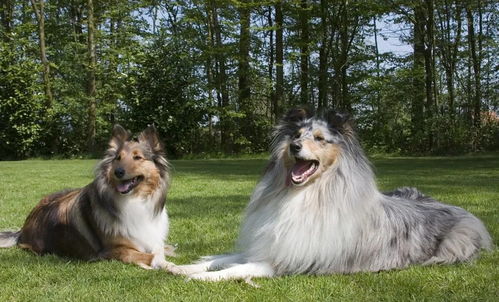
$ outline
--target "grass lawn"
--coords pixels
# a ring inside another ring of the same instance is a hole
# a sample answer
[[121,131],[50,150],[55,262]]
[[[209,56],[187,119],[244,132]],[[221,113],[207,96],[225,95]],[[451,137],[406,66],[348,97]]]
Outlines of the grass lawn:
[[[148,271],[115,261],[87,263],[50,256],[38,257],[16,248],[0,249],[0,301],[37,301],[58,300],[109,301],[318,301],[330,300],[351,301],[406,300],[423,301],[427,300],[444,301],[498,301],[499,293],[499,250],[483,254],[479,259],[470,263],[448,266],[414,267],[398,271],[325,276],[294,276],[254,280],[262,287],[254,288],[242,282],[234,281],[215,283],[190,281],[159,271]],[[171,224],[169,242],[178,244],[178,257],[171,261],[178,263],[188,263],[203,255],[229,252],[237,236],[241,215],[265,163],[265,159],[229,159],[225,160],[205,160],[173,161],[173,181],[167,203]],[[380,190],[390,190],[399,186],[416,186],[426,193],[442,201],[463,207],[483,220],[497,244],[499,237],[499,154],[476,156],[413,158],[378,158],[374,160]],[[94,160],[31,160],[15,162],[0,162],[0,229],[20,227],[30,210],[43,195],[65,188],[84,186],[92,180]]]

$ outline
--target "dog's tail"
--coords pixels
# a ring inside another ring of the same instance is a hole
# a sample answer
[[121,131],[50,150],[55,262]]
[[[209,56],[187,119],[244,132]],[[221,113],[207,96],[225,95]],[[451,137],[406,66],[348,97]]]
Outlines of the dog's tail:
[[21,233],[21,231],[7,231],[3,232],[0,232],[0,248],[6,248],[11,247],[17,244]]

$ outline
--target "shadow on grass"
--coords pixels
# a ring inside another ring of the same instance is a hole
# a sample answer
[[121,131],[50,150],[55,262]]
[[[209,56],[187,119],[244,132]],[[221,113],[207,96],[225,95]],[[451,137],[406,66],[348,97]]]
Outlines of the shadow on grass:
[[83,263],[93,263],[91,262],[72,258],[64,257],[57,256],[52,254],[38,255],[29,251],[22,249],[18,247],[11,247],[13,248],[6,249],[0,253],[0,263],[11,263],[13,266],[16,263],[21,263],[24,265],[32,266],[37,265],[80,265]]

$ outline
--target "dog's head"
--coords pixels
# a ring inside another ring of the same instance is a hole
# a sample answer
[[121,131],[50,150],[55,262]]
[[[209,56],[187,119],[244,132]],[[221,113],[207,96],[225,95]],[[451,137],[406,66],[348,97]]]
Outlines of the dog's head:
[[278,128],[284,143],[284,147],[283,158],[285,167],[288,168],[287,185],[303,186],[312,182],[317,179],[335,163],[344,149],[345,142],[354,136],[353,130],[348,115],[332,111],[319,116],[313,116],[307,109],[292,109],[286,114]]
[[112,136],[109,142],[109,148],[107,151],[107,158],[110,161],[106,172],[106,176],[109,184],[121,195],[133,194],[148,195],[154,192],[160,185],[162,180],[167,180],[168,164],[164,156],[163,147],[158,137],[157,131],[154,126],[150,126],[137,136],[139,137],[135,140],[129,140],[131,134],[119,125],[114,125]]

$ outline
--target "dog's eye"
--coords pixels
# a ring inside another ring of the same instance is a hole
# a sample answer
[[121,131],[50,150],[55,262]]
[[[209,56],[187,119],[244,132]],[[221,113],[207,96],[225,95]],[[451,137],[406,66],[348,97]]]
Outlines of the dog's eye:
[[137,155],[133,156],[133,159],[136,160],[140,160],[143,158],[141,156]]
[[121,160],[121,155],[117,155],[115,159],[119,161]]
[[315,139],[316,141],[320,142],[324,141],[324,137],[320,136],[316,136]]

